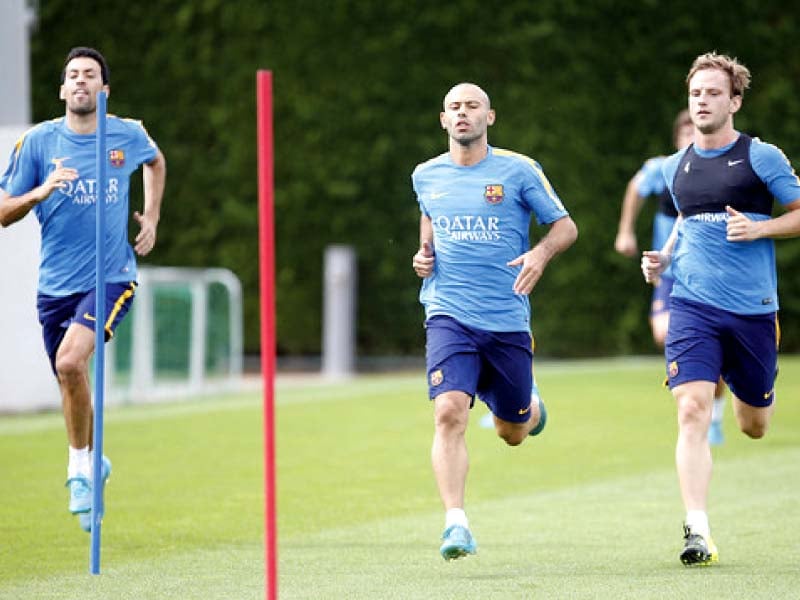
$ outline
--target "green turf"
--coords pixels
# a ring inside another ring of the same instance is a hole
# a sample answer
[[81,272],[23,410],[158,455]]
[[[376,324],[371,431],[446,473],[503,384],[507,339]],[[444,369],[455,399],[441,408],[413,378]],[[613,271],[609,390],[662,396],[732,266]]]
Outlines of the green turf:
[[[795,598],[800,581],[800,511],[796,499],[800,468],[800,358],[783,357],[777,389],[779,407],[767,438],[754,442],[735,432],[731,409],[726,412],[726,444],[716,450],[710,512],[722,563],[711,569],[684,569],[677,560],[682,512],[673,465],[675,413],[670,394],[661,387],[661,360],[541,363],[536,375],[551,416],[543,436],[509,449],[492,432],[478,427],[479,405],[468,432],[471,462],[466,507],[480,549],[476,556],[446,564],[437,553],[443,518],[429,463],[432,423],[422,375],[374,376],[334,385],[312,380],[282,380],[278,385],[278,484],[280,597],[317,599],[450,598]],[[263,500],[260,396],[247,395],[166,405],[116,407],[106,410],[106,449],[114,464],[103,530],[102,574],[88,575],[89,538],[66,511],[64,432],[59,415],[51,414],[0,418],[0,459],[3,499],[0,503],[0,598],[254,599],[263,597]]]

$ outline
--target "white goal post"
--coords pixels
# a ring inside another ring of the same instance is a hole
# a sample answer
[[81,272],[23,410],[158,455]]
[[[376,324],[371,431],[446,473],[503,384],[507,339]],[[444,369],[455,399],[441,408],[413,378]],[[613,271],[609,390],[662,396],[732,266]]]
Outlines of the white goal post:
[[[138,286],[131,312],[118,330],[118,339],[107,345],[108,382],[109,396],[114,402],[147,401],[239,390],[242,384],[243,334],[242,292],[240,281],[230,270],[219,268],[142,267],[138,269]],[[221,310],[211,310],[212,287],[222,291],[226,306]],[[212,325],[222,329],[224,334],[213,355],[209,339]],[[127,360],[117,360],[120,352],[127,355]]]

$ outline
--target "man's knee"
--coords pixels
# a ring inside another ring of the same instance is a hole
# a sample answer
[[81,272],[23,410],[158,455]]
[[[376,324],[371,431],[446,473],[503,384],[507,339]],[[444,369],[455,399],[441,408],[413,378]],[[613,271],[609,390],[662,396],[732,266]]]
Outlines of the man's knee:
[[499,434],[501,438],[505,441],[507,445],[514,447],[520,445],[524,441],[528,434],[512,433],[514,434]]
[[463,397],[459,394],[454,396],[444,396],[440,397],[435,400],[435,406],[434,415],[436,426],[446,428],[465,427],[468,420],[469,408],[469,398],[465,395]]
[[678,416],[680,424],[683,425],[702,423],[706,421],[710,418],[710,410],[699,397],[686,396],[679,399],[678,406]]
[[87,361],[73,352],[59,352],[56,357],[55,365],[56,371],[59,377],[72,377],[83,374],[86,371]]
[[774,408],[774,404],[766,407],[754,407],[745,403],[737,397],[735,395],[733,401],[735,415],[739,428],[744,434],[753,439],[759,439],[764,437],[770,423]]
[[763,438],[767,430],[767,424],[762,422],[752,422],[740,423],[740,429],[744,434],[753,439],[758,439]]
[[499,437],[505,441],[508,446],[519,446],[528,436],[527,431],[523,428],[505,423],[497,427],[497,433]]

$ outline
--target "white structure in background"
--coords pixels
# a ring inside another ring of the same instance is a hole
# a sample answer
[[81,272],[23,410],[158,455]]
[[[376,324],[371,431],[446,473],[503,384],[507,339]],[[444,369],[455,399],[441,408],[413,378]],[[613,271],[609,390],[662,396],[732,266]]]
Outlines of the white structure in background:
[[[39,225],[35,215],[29,213],[26,217],[7,228],[0,228],[0,412],[53,408],[60,407],[60,394],[45,351],[36,308],[40,240]],[[7,158],[15,142],[26,128],[0,127],[0,170],[4,170]]]
[[[60,407],[60,395],[45,352],[36,310],[36,297],[40,241],[38,224],[34,215],[30,214],[10,227],[0,229],[0,412]],[[33,20],[33,13],[28,9],[26,0],[1,0],[0,5],[0,84],[4,90],[0,97],[0,171],[4,170],[15,142],[30,126],[29,28]]]
[[[131,312],[132,331],[129,338],[130,366],[128,377],[123,377],[114,367],[109,375],[109,395],[112,402],[147,401],[242,390],[243,346],[243,319],[241,282],[230,270],[219,268],[142,267],[138,268],[138,284],[135,300]],[[160,375],[157,360],[160,345],[156,330],[166,331],[173,342],[177,339],[186,346],[180,349],[188,354],[188,370],[167,376]],[[209,323],[219,319],[226,319],[227,343],[222,368],[209,372],[207,367]],[[158,303],[159,290],[189,290],[189,331],[184,336],[175,325],[188,315],[160,310]],[[209,310],[209,289],[214,284],[222,285],[227,297],[227,314],[212,314]],[[105,347],[113,353],[121,350],[115,344],[124,340],[116,340]],[[107,364],[116,365],[115,357],[111,353]]]
[[322,361],[322,375],[333,379],[351,377],[355,372],[355,331],[357,275],[355,250],[351,246],[339,245],[331,245],[325,249],[324,272],[323,350]]
[[[1,0],[0,5],[0,58],[0,83],[4,92],[0,95],[0,126],[11,126],[18,127],[25,126],[31,122],[29,36],[29,29],[34,21],[34,12],[27,7],[27,0]],[[2,148],[2,159],[7,156],[6,150]],[[58,93],[54,88],[53,93]]]

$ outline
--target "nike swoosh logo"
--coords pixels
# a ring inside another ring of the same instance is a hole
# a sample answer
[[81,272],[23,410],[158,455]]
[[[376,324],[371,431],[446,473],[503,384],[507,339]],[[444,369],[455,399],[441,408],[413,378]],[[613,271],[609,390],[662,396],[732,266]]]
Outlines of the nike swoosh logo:
[[529,405],[528,407],[523,409],[519,409],[518,412],[519,415],[523,415],[529,412],[531,407]]
[[96,321],[96,318],[91,315],[87,312],[85,312],[83,316],[83,318],[89,321]]
[[743,162],[743,159],[738,159],[740,160],[731,161],[729,160],[727,164],[728,164],[729,167],[731,167]]
[[430,194],[430,198],[431,200],[435,200],[443,197],[448,195],[448,192],[443,192],[437,193],[435,192]]
[[69,160],[69,157],[63,157],[61,158],[52,158],[51,161],[55,166],[56,169],[61,168],[66,160]]

